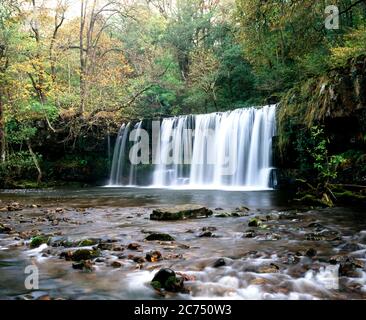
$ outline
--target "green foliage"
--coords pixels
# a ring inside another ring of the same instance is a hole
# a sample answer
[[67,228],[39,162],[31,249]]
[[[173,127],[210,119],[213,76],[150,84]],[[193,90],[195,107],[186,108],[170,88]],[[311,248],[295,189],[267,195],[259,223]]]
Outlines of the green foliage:
[[39,114],[41,119],[44,118],[41,116],[45,116],[51,121],[53,121],[57,119],[59,115],[59,109],[54,105],[50,103],[48,103],[44,104],[38,101],[32,101],[30,105],[31,112],[33,112],[37,114]]
[[[15,181],[19,181],[25,179],[31,180],[37,178],[37,173],[32,156],[28,151],[19,151],[17,152],[10,153],[5,162],[0,162],[0,186],[4,187],[4,183],[5,184],[9,183],[11,185]],[[42,155],[38,154],[35,154],[39,163],[42,161]]]
[[307,151],[313,160],[312,162],[313,166],[317,173],[317,177],[320,182],[328,182],[337,178],[338,172],[337,170],[341,164],[345,163],[346,160],[343,155],[334,155],[330,156],[328,152],[328,146],[329,142],[324,132],[324,128],[320,126],[313,126],[310,130],[310,141],[308,142]]
[[7,123],[7,129],[6,127],[7,132],[8,140],[11,143],[17,144],[21,144],[31,139],[35,136],[37,132],[37,128],[36,128],[25,122],[23,123],[19,123],[15,121],[11,121]]
[[332,67],[341,67],[345,65],[348,60],[364,54],[366,53],[366,25],[362,24],[357,28],[351,31],[345,36],[345,40],[343,45],[332,48],[331,63]]

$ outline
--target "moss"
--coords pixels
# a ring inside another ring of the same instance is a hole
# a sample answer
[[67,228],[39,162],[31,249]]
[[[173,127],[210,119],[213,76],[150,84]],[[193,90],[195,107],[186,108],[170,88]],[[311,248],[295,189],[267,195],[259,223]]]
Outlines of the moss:
[[49,239],[49,237],[43,236],[36,236],[31,239],[30,246],[32,248],[36,248],[45,243],[48,243]]
[[341,193],[337,192],[334,193],[334,194],[337,199],[337,202],[347,204],[357,204],[366,203],[366,196],[359,194],[355,192],[349,191],[345,191]]
[[295,199],[295,201],[305,205],[314,206],[319,206],[324,207],[329,206],[328,204],[320,199],[318,199],[315,195],[309,194],[307,194],[302,197],[298,199]]
[[72,253],[72,260],[75,261],[90,260],[99,256],[100,254],[100,250],[96,249],[98,250],[79,249]]
[[153,233],[146,237],[145,240],[150,241],[174,241],[175,239],[171,236],[169,234],[157,233]]
[[80,247],[92,246],[97,244],[98,242],[97,240],[91,239],[84,239],[86,240],[82,240],[78,245]]
[[174,289],[178,281],[176,277],[177,276],[172,276],[170,277],[165,281],[164,288],[168,290],[170,290]]
[[160,290],[162,287],[160,282],[158,281],[153,281],[150,283],[152,287],[156,290]]
[[258,227],[262,225],[262,221],[260,221],[260,220],[256,218],[252,218],[248,223],[248,226],[251,227]]

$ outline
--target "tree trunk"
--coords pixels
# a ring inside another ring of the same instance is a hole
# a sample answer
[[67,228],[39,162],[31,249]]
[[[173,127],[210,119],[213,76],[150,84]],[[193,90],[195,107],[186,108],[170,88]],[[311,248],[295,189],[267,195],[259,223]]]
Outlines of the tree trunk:
[[82,115],[83,114],[85,110],[85,96],[86,90],[85,85],[86,87],[86,81],[85,77],[86,73],[86,62],[84,50],[84,29],[86,21],[86,3],[82,0],[81,3],[80,27],[79,35],[80,57],[80,102],[79,111]]
[[3,100],[3,91],[0,87],[0,162],[5,162],[5,127],[4,116],[4,112],[3,107],[4,109]]
[[38,172],[37,183],[40,184],[42,177],[42,173],[37,157],[33,151],[31,145],[30,141],[28,139],[27,142],[28,149],[31,155],[36,168]]

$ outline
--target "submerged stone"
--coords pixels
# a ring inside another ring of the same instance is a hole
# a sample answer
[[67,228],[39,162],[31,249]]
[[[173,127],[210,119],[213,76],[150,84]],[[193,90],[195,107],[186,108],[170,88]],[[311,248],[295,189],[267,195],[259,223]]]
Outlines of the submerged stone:
[[84,260],[80,262],[73,263],[72,266],[74,269],[86,271],[90,272],[93,271],[93,263],[89,260],[84,261]]
[[226,263],[224,259],[223,258],[219,258],[221,259],[216,260],[213,265],[214,268],[218,268],[226,265]]
[[317,250],[313,249],[315,248],[311,248],[307,250],[305,254],[306,254],[306,256],[311,258],[316,256],[317,254]]
[[176,220],[195,219],[207,217],[213,214],[213,212],[207,208],[199,205],[180,205],[182,206],[177,206],[170,208],[166,208],[154,209],[150,217],[151,220],[165,220],[167,221],[172,220]]
[[171,236],[169,234],[159,233],[153,233],[151,234],[145,238],[145,240],[150,241],[175,241],[175,239]]
[[86,260],[90,260],[95,258],[99,256],[100,254],[100,250],[96,249],[97,250],[91,249],[93,250],[85,249],[80,249],[73,252],[68,251],[64,252],[61,253],[61,257],[65,258],[67,260],[71,260],[79,262],[79,261]]
[[0,233],[9,233],[13,230],[11,228],[5,225],[1,224],[0,225]]
[[258,226],[262,225],[262,221],[256,218],[252,218],[254,219],[250,219],[249,223],[248,221],[248,226],[251,227],[260,227]]

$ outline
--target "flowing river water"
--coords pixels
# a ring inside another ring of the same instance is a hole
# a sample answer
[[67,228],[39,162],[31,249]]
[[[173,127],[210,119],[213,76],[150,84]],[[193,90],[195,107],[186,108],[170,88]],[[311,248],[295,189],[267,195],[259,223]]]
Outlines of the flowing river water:
[[[366,299],[366,216],[362,208],[341,208],[323,209],[299,208],[289,204],[286,195],[278,191],[243,192],[206,190],[180,190],[137,188],[94,188],[77,190],[1,191],[0,196],[0,208],[14,201],[24,206],[21,211],[0,211],[0,224],[11,227],[12,232],[0,233],[0,299],[269,299]],[[73,249],[44,244],[34,250],[29,248],[29,239],[38,233],[51,236],[54,243],[63,238],[76,242],[85,239],[95,239],[108,245],[101,252],[101,256],[93,261],[93,271],[89,272],[74,269],[71,262],[59,257],[63,251]],[[208,218],[169,222],[149,220],[149,216],[154,208],[181,204],[198,204],[206,206],[214,211],[214,215]],[[186,275],[185,287],[190,291],[186,293],[160,295],[149,284],[155,273],[164,266]],[[24,285],[26,265],[36,265],[39,270],[39,290],[27,290]],[[153,232],[166,233],[174,237],[175,241],[146,241],[144,237]],[[144,261],[145,253],[157,249],[164,259],[154,262]],[[247,225],[255,216],[262,224],[256,228]],[[128,249],[130,242],[141,245],[135,250]],[[222,217],[223,213],[234,213],[234,216]]]

